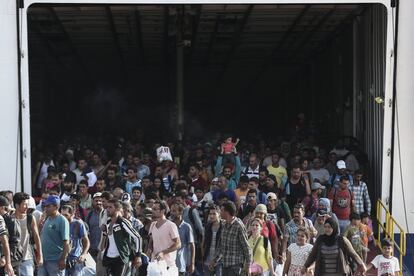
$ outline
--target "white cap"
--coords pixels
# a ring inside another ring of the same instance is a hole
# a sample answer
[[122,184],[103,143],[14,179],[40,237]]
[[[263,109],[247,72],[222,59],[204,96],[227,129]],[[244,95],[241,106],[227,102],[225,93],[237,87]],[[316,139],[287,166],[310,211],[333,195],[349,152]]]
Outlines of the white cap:
[[36,205],[35,200],[31,195],[28,201],[28,205],[27,208],[30,209],[36,209]]
[[336,165],[338,169],[346,169],[346,165],[344,160],[340,160],[338,161],[337,161]]
[[311,190],[323,189],[327,188],[326,187],[317,182],[313,182],[311,186]]

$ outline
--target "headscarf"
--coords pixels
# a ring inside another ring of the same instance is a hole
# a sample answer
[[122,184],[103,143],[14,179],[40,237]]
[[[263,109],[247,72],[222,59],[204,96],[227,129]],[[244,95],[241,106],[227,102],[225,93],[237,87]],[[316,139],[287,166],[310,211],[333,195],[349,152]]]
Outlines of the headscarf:
[[321,241],[327,245],[328,246],[333,246],[339,234],[338,230],[338,226],[335,220],[331,218],[327,218],[329,219],[326,219],[324,225],[327,224],[328,224],[332,227],[333,231],[331,235],[324,234],[320,236]]
[[[330,201],[328,198],[320,198],[319,201],[319,205],[322,204],[326,206],[328,207],[325,210],[329,213],[331,212],[331,208]],[[317,209],[323,209],[325,208],[320,208],[320,207]]]

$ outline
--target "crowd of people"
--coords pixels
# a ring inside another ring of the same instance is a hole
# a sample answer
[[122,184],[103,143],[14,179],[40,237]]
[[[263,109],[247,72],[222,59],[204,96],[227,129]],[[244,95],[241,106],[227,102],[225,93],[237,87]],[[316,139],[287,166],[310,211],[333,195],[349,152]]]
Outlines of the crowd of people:
[[261,140],[256,144],[229,137],[185,146],[169,143],[163,148],[160,144],[147,146],[134,140],[118,139],[115,147],[107,147],[102,144],[82,144],[65,141],[54,147],[43,145],[34,146],[33,196],[20,192],[0,191],[0,239],[2,255],[0,275],[111,275],[115,276],[134,275],[337,275],[363,274],[374,266],[380,275],[398,275],[399,268],[398,261],[392,254],[393,244],[388,240],[383,241],[383,254],[372,260],[366,259],[372,239],[371,204],[368,188],[356,157],[342,146],[327,149],[309,140],[274,143],[267,143]]

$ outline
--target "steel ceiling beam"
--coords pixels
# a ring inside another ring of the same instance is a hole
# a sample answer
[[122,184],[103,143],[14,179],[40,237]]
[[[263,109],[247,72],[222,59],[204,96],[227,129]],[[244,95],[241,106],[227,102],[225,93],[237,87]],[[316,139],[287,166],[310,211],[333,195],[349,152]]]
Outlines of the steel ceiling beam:
[[225,60],[223,69],[221,74],[219,78],[219,82],[220,84],[226,72],[228,65],[230,62],[236,50],[236,49],[240,43],[240,39],[243,33],[248,21],[254,7],[254,5],[249,5],[244,13],[242,20],[239,25],[236,29],[232,39],[232,42],[231,47],[227,55]]
[[30,29],[31,27],[40,38],[40,40],[44,45],[48,51],[44,51],[50,56],[51,56],[56,59],[57,63],[63,67],[64,68],[69,69],[68,65],[63,62],[58,55],[50,42],[50,40],[46,38],[44,34],[41,30],[37,17],[35,17],[32,15],[28,15],[28,25]]
[[[295,19],[294,22],[290,25],[288,29],[284,34],[281,40],[273,49],[271,53],[270,57],[274,56],[282,47],[286,42],[288,38],[292,35],[293,31],[303,18],[310,9],[311,9],[312,5],[306,5],[305,7]],[[265,62],[270,63],[269,59],[268,58]]]
[[213,32],[212,34],[209,43],[206,56],[205,57],[203,64],[207,65],[209,62],[209,60],[213,47],[216,37],[219,28],[221,16],[222,15],[218,14],[217,13],[216,18]]
[[191,43],[190,50],[188,57],[187,64],[190,65],[191,65],[193,55],[197,39],[198,30],[201,16],[202,12],[202,5],[197,5],[196,14],[193,22],[192,31]]
[[164,5],[163,18],[164,16],[163,29],[163,41],[162,54],[164,62],[164,65],[168,65],[169,61],[169,57],[168,53],[169,43],[169,7],[167,4],[165,7]]
[[319,21],[317,25],[315,25],[305,38],[294,51],[294,52],[287,57],[287,59],[292,59],[296,57],[298,53],[309,41],[319,30],[325,23],[334,13],[336,11],[337,7],[335,4],[334,7],[327,12]]
[[333,31],[329,33],[325,39],[321,40],[321,43],[308,55],[308,59],[310,59],[316,55],[324,50],[327,46],[328,42],[334,39],[337,35],[343,31],[350,22],[356,17],[362,15],[366,11],[368,7],[366,6],[365,6],[355,12],[353,12],[349,14],[337,25]]
[[[143,66],[146,66],[146,60],[144,47],[142,30],[141,19],[141,15],[139,11],[137,10],[136,9],[135,13],[136,33],[138,50],[141,62]],[[139,65],[139,60],[138,62],[138,67]]]
[[258,72],[247,87],[249,91],[256,83],[260,78],[262,74],[264,74],[268,69],[272,63],[273,57],[281,48],[286,42],[288,38],[292,35],[293,31],[297,26],[309,10],[311,9],[312,5],[306,5],[292,23],[284,34],[282,38],[279,43],[276,44],[271,51],[270,55],[264,60],[263,64]]
[[126,73],[126,67],[125,60],[123,56],[117,33],[115,24],[112,11],[110,6],[106,6],[105,8],[107,19],[109,23],[110,30],[112,35],[113,42],[117,53],[121,62],[121,66],[125,77],[127,76]]
[[70,36],[62,22],[59,17],[56,11],[53,7],[48,7],[48,9],[54,20],[56,22],[64,36],[68,43],[75,56],[84,71],[87,72],[87,70],[82,58],[81,57]]

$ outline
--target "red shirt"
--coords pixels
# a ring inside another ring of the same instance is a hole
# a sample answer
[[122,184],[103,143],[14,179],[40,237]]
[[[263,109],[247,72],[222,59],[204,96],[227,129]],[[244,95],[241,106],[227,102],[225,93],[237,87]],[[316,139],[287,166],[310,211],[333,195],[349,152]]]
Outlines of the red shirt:
[[207,192],[209,187],[208,186],[207,182],[206,182],[200,175],[197,179],[192,181],[191,186],[195,188],[194,189],[200,188],[205,192]]
[[339,189],[332,189],[329,195],[329,199],[333,200],[332,210],[340,220],[348,220],[352,210],[352,202],[353,196],[352,192],[348,189],[343,190]]

